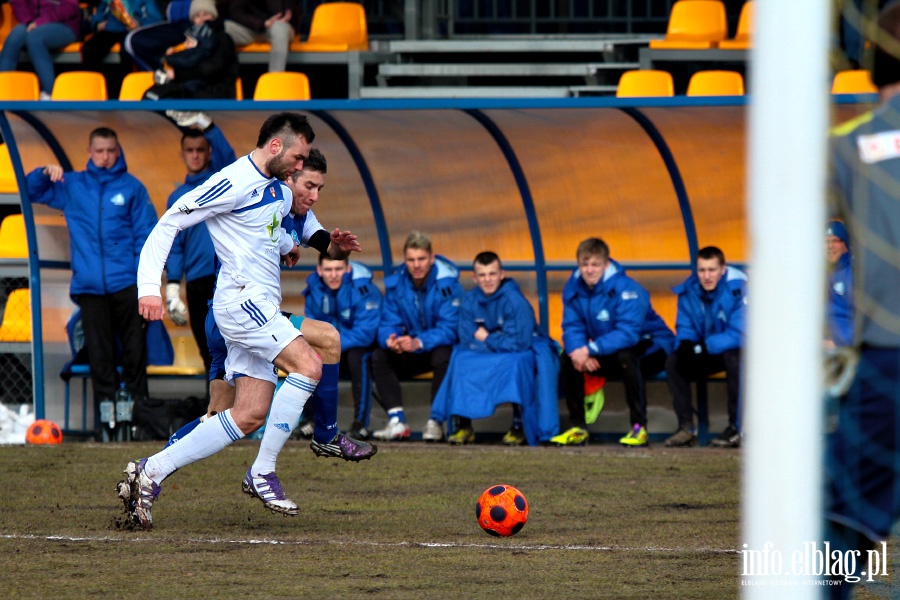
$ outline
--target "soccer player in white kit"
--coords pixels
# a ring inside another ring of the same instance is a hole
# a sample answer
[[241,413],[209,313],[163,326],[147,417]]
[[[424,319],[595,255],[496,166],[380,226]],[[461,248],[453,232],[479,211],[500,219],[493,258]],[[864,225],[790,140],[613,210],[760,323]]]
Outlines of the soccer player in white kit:
[[[161,218],[142,249],[138,272],[138,290],[140,314],[149,321],[163,318],[164,306],[159,292],[162,271],[174,237],[181,230],[205,220],[221,263],[213,305],[214,316],[227,345],[226,378],[235,382],[235,405],[200,424],[181,441],[148,458],[130,461],[125,470],[132,482],[130,515],[134,524],[149,530],[152,526],[151,505],[159,494],[161,482],[175,470],[207,457],[262,426],[272,402],[277,375],[272,363],[289,374],[273,401],[284,412],[300,412],[321,377],[322,360],[281,312],[280,263],[294,266],[301,248],[281,227],[281,219],[291,211],[292,195],[282,181],[302,167],[315,135],[305,116],[282,112],[269,117],[260,130],[257,147],[178,200]],[[255,492],[271,510],[288,512],[295,504],[286,498],[276,473],[256,471],[249,475]],[[271,463],[291,431],[287,429],[267,435],[272,451],[262,442],[260,454],[272,453]]]

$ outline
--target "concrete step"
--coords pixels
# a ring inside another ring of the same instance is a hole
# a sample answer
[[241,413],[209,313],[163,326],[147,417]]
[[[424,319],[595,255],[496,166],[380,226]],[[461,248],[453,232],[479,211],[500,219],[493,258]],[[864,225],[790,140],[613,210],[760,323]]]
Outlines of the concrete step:
[[508,38],[493,38],[438,40],[396,40],[389,42],[390,52],[409,54],[416,53],[454,53],[517,52],[565,53],[588,52],[609,52],[619,45],[648,45],[651,39],[662,39],[662,35],[650,35],[631,34],[618,36],[566,37],[542,38],[538,37]]
[[367,98],[495,98],[570,97],[569,88],[565,86],[554,87],[520,86],[411,86],[407,87],[360,87],[360,98]]
[[609,70],[629,70],[638,68],[640,63],[622,62],[609,63],[471,63],[449,64],[422,63],[406,64],[381,64],[378,68],[378,77],[475,77],[482,76],[505,77],[515,76],[570,77],[593,77],[598,71]]

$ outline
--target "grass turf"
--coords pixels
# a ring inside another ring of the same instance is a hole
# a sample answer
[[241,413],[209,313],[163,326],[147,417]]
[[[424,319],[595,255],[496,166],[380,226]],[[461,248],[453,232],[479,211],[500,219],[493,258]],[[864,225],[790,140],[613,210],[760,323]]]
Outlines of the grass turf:
[[[113,490],[128,459],[158,451],[159,444],[65,444],[55,447],[0,447],[0,465],[5,485],[0,486],[0,588],[8,598],[79,598],[110,592],[161,598],[288,598],[344,595],[392,598],[552,597],[617,598],[731,598],[739,595],[739,452],[708,449],[625,449],[608,445],[572,449],[475,446],[456,448],[418,444],[383,444],[374,460],[358,464],[315,457],[305,444],[291,441],[279,460],[279,475],[289,496],[302,506],[299,517],[275,516],[240,491],[240,481],[257,451],[256,442],[241,442],[168,478],[153,511],[155,528],[147,533],[121,530],[122,508]],[[528,525],[515,537],[498,539],[487,536],[477,525],[473,509],[480,493],[495,482],[515,485],[527,496],[531,509]]]

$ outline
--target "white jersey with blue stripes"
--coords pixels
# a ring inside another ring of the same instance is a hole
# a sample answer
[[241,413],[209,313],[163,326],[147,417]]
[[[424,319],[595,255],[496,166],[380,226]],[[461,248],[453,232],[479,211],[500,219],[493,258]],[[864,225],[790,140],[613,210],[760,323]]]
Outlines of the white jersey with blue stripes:
[[280,269],[281,257],[294,247],[295,242],[282,226],[282,219],[290,212],[293,196],[286,185],[261,173],[248,154],[213,175],[204,183],[180,198],[164,214],[148,238],[141,253],[138,275],[138,296],[159,295],[161,274],[173,241],[178,232],[204,220],[222,265],[218,276],[214,304],[224,308],[240,302],[247,292],[264,293],[276,304],[281,303]]

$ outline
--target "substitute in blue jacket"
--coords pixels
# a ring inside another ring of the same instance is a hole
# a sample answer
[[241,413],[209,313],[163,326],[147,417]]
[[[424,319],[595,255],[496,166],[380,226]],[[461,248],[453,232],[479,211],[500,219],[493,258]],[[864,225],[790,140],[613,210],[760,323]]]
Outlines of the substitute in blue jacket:
[[664,368],[666,354],[674,348],[674,336],[665,323],[652,308],[648,292],[638,283],[626,275],[624,269],[610,257],[608,245],[600,238],[589,238],[579,244],[577,252],[578,267],[563,289],[563,342],[566,350],[561,359],[561,368],[572,428],[550,440],[559,445],[584,444],[587,440],[584,399],[584,373],[623,380],[632,428],[619,442],[628,446],[643,446],[647,445],[646,394],[643,377],[653,376]]
[[747,298],[746,294],[747,276],[742,272],[726,265],[724,253],[718,247],[710,246],[699,250],[696,261],[696,273],[672,290],[678,295],[676,326],[677,351],[668,356],[666,364],[667,379],[679,425],[678,429],[664,444],[670,447],[696,446],[697,439],[693,431],[693,414],[690,383],[714,373],[725,371],[728,403],[729,426],[711,444],[720,447],[740,447],[739,416],[740,368],[746,313]]
[[471,420],[491,416],[499,404],[510,402],[513,408],[513,424],[503,438],[504,444],[516,446],[524,444],[526,440],[532,445],[547,441],[559,432],[558,389],[558,347],[538,328],[532,307],[514,280],[505,277],[500,258],[493,252],[483,252],[477,255],[473,263],[473,278],[477,286],[464,295],[459,313],[459,343],[454,349],[447,375],[432,405],[431,418],[441,423],[451,415],[456,418],[456,431],[447,438],[451,444],[474,443],[475,435]]
[[61,165],[53,164],[33,170],[27,177],[28,198],[33,202],[45,204],[62,211],[69,229],[72,276],[69,295],[80,306],[96,407],[102,400],[112,400],[117,388],[116,336],[121,342],[122,382],[135,399],[135,422],[141,401],[147,397],[145,323],[138,310],[136,279],[138,260],[144,243],[157,221],[157,216],[144,185],[127,171],[127,165],[115,132],[104,126],[92,131],[89,137],[89,160],[85,171],[64,173]]
[[316,271],[307,277],[307,287],[304,291],[306,317],[331,324],[339,331],[341,343],[341,372],[350,375],[354,409],[354,419],[349,432],[350,436],[357,439],[366,439],[370,436],[368,426],[370,407],[362,401],[365,382],[363,363],[364,356],[373,349],[381,316],[382,294],[372,281],[373,273],[366,266],[354,261],[332,259],[327,255],[320,253]]
[[[216,278],[215,251],[205,223],[202,222],[177,234],[166,263],[167,284],[166,289],[166,305],[169,316],[176,325],[187,325],[189,314],[192,332],[202,357],[207,374],[210,370],[211,360],[205,330],[206,317],[214,291]],[[234,151],[219,128],[205,117],[209,124],[205,132],[198,129],[185,129],[181,141],[181,157],[187,169],[185,180],[167,199],[167,210],[182,196],[204,182],[213,174],[236,160]],[[186,281],[187,306],[180,298],[180,283],[183,277]]]
[[829,289],[827,312],[828,335],[826,341],[826,349],[852,346],[854,323],[852,258],[848,231],[843,222],[834,220],[829,222],[826,232],[826,249],[827,259],[831,269],[828,277]]
[[[433,253],[430,237],[420,232],[412,231],[404,244],[404,265],[384,281],[385,289],[384,306],[377,336],[378,347],[373,354],[373,378],[379,393],[379,400],[389,417],[388,426],[373,433],[375,439],[398,440],[410,438],[410,429],[406,422],[399,378],[433,371],[431,395],[433,401],[448,368],[452,347],[456,343],[460,303],[464,291],[458,280],[459,271],[451,261]],[[423,441],[440,441],[443,437],[442,426],[436,421],[430,418],[423,432]]]

